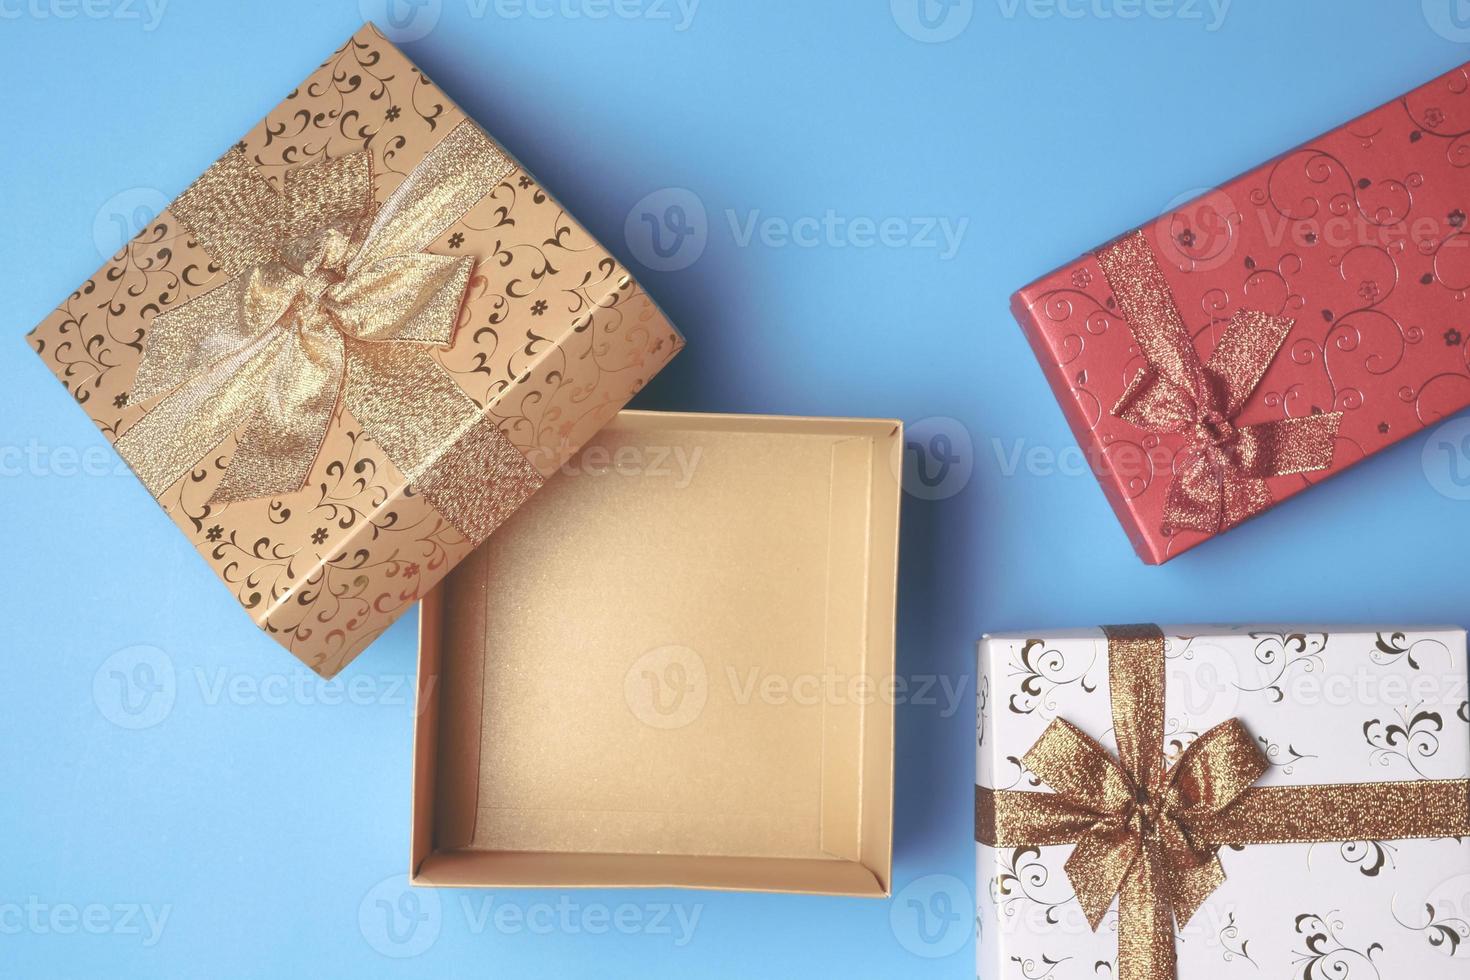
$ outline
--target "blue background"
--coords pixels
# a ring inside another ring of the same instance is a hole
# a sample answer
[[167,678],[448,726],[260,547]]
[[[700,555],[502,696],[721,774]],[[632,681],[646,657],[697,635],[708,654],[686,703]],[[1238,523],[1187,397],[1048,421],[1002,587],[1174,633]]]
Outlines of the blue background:
[[[567,895],[569,924],[544,918],[565,896],[542,892],[442,892],[420,902],[411,941],[384,932],[379,898],[400,912],[407,850],[415,618],[407,615],[331,686],[315,680],[257,631],[130,476],[117,473],[104,441],[20,339],[103,260],[109,223],[172,197],[358,26],[371,1],[169,2],[154,27],[140,0],[0,0],[0,79],[5,90],[0,315],[11,336],[0,348],[0,625],[5,641],[0,710],[0,975],[638,976],[968,976],[974,965],[970,939],[973,642],[983,629],[1140,620],[1465,621],[1467,503],[1435,490],[1446,482],[1421,436],[1161,569],[1138,562],[1089,473],[1006,465],[1016,444],[1062,453],[1073,440],[1006,306],[1013,288],[1172,203],[1470,58],[1456,21],[1434,21],[1414,2],[1237,0],[1214,31],[1211,14],[1119,19],[1120,3],[1073,0],[1079,17],[980,0],[955,38],[932,44],[905,33],[887,1],[702,0],[688,29],[656,16],[591,18],[596,0],[557,0],[551,17],[442,0],[433,29],[404,49],[632,268],[687,335],[690,347],[637,401],[641,408],[903,417],[920,433],[945,432],[973,468],[935,499],[906,499],[898,669],[909,678],[939,677],[960,695],[899,708],[895,886],[893,902],[688,892],[596,892]],[[741,244],[727,217],[821,218],[829,208],[841,217],[968,220],[957,254],[925,247]],[[624,222],[643,196],[671,187],[691,190],[706,210],[707,248],[686,269],[647,271]],[[173,700],[138,731],[121,726],[113,669],[136,661],[174,674]],[[649,921],[662,903],[699,917],[691,939]],[[593,935],[587,910],[642,915],[642,926]],[[128,908],[169,916],[157,937]],[[99,935],[66,923],[90,906]]]

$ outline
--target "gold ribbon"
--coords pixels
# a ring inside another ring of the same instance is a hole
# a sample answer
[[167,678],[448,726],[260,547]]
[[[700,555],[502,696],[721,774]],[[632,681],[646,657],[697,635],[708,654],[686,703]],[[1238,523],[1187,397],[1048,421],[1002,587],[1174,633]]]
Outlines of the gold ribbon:
[[1075,844],[1065,868],[1089,924],[1096,931],[1115,896],[1119,896],[1118,967],[1120,980],[1177,980],[1173,924],[1183,927],[1226,877],[1218,855],[1221,846],[1445,837],[1470,835],[1470,780],[1253,787],[1270,765],[1238,718],[1220,724],[1191,743],[1172,768],[1166,767],[1163,738],[1165,677],[1164,638],[1157,626],[1107,627],[1111,703],[1118,759],[1066,720],[1055,719],[1021,761],[1054,793],[976,788],[976,840],[1001,848]]
[[1326,469],[1331,463],[1341,412],[1321,413],[1242,426],[1235,420],[1284,342],[1295,320],[1244,309],[1234,315],[1207,363],[1202,363],[1146,236],[1140,230],[1114,242],[1096,254],[1119,307],[1147,361],[1112,410],[1112,414],[1146,431],[1182,433],[1191,443],[1170,485],[1164,511],[1165,529],[1191,529],[1213,534],[1233,526],[1269,507],[1272,499],[1265,478]]
[[433,506],[472,540],[480,539],[542,483],[540,474],[430,354],[450,343],[475,260],[423,251],[502,180],[515,166],[475,125],[464,121],[431,150],[380,207],[375,201],[369,152],[364,151],[287,170],[279,193],[238,147],[225,155],[171,205],[170,210],[230,280],[155,318],[130,394],[135,402],[159,401],[115,442],[117,449],[156,498],[233,434],[236,448],[210,501],[223,503],[302,490],[340,407],[345,407]]

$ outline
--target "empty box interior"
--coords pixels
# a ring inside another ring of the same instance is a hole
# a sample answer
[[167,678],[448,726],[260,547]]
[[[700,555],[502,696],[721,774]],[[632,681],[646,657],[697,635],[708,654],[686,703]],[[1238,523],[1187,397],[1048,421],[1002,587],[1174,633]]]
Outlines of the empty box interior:
[[413,876],[417,885],[677,886],[876,895],[889,891],[893,749],[892,678],[901,433],[895,422],[624,412],[423,601],[414,791]]

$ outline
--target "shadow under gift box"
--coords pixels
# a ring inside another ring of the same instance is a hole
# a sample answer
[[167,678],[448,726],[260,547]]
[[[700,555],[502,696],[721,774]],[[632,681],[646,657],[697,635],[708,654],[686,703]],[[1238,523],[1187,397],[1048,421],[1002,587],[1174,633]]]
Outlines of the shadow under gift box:
[[1470,66],[1464,66],[1169,211],[1140,229],[1067,264],[1015,293],[1011,303],[1073,432],[1135,549],[1147,563],[1162,563],[1470,404],[1470,330],[1464,307],[1470,292],[1470,194]]
[[432,886],[666,886],[882,896],[890,890],[894,699],[882,691],[893,675],[901,426],[899,422],[622,412],[556,478],[423,600],[413,793],[412,882]]
[[628,272],[527,173],[371,25],[365,25],[30,334],[28,340],[259,627],[319,674],[332,677],[490,533],[682,348],[683,340]]

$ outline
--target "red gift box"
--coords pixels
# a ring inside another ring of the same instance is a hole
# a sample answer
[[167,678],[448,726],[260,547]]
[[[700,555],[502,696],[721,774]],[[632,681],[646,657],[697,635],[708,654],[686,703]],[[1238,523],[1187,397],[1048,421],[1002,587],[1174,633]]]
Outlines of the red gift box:
[[1470,70],[1467,64],[1178,208],[1017,291],[1012,304],[1076,436],[1137,551],[1149,563],[1159,564],[1470,404],[1470,227]]

